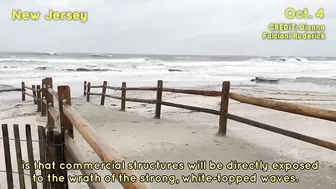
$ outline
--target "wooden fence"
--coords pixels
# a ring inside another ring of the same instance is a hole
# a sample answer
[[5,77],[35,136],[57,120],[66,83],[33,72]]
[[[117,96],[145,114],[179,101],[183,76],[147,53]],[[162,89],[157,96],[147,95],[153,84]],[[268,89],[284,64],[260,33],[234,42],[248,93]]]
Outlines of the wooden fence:
[[[109,144],[99,137],[99,136],[90,125],[71,105],[71,98],[70,87],[66,85],[58,86],[56,92],[53,88],[52,78],[46,78],[42,80],[42,87],[35,91],[37,95],[27,95],[34,99],[39,105],[41,108],[41,116],[47,116],[47,125],[53,126],[61,131],[65,144],[66,153],[70,156],[72,160],[79,163],[83,163],[87,162],[80,146],[76,143],[73,131],[74,126],[77,130],[96,153],[101,160],[106,163],[117,162],[122,162],[124,159],[113,153]],[[132,170],[125,169],[127,170],[110,170],[111,173],[116,175],[116,179],[121,175],[128,175],[129,177],[133,175],[137,176],[136,182],[118,182],[126,189],[150,189],[150,186],[146,183],[140,182],[137,174]],[[104,183],[100,182],[90,182],[88,184],[91,189],[102,189],[106,188]],[[81,171],[83,175],[97,174],[94,170],[88,170],[82,169]],[[24,95],[28,94],[23,90],[28,88],[22,83],[22,100],[26,100]],[[28,89],[34,91],[33,87]]]
[[[51,189],[68,188],[67,182],[60,182],[54,181],[48,182],[47,175],[54,175],[58,177],[58,178],[62,176],[67,179],[66,174],[66,170],[58,169],[49,170],[45,169],[43,165],[39,166],[41,171],[41,175],[43,178],[43,180],[37,179],[40,175],[36,173],[34,161],[38,161],[43,164],[47,162],[55,162],[56,166],[65,161],[63,154],[64,144],[61,137],[61,133],[56,131],[50,130],[45,130],[45,127],[41,126],[38,126],[38,139],[32,139],[32,132],[31,125],[27,124],[25,126],[25,139],[20,138],[20,128],[18,124],[13,124],[14,138],[10,138],[8,126],[7,124],[2,124],[2,137],[0,137],[3,141],[6,170],[7,188],[10,189],[18,188],[14,184],[18,183],[20,189],[25,189],[26,187],[25,176],[29,176],[30,184],[32,189],[38,189],[38,183],[41,183],[43,189]],[[11,154],[10,141],[15,141],[15,149],[17,168],[17,172],[13,170],[12,163],[12,158]],[[36,160],[34,157],[34,151],[33,144],[35,142],[39,144],[39,153],[40,159]],[[26,142],[27,150],[27,154],[28,160],[24,160],[21,145],[22,140]],[[13,174],[17,174],[19,178],[17,182],[13,178]],[[25,169],[29,169],[29,174],[23,172]],[[0,170],[1,173],[5,171]],[[26,165],[29,164],[30,168]]]
[[[228,113],[229,99],[235,100],[239,102],[275,110],[301,115],[336,122],[336,111],[317,108],[291,103],[283,102],[260,98],[251,97],[230,92],[230,82],[228,81],[223,82],[221,91],[199,90],[191,90],[168,88],[163,88],[163,81],[159,80],[156,87],[126,87],[126,82],[122,82],[121,87],[116,87],[108,86],[105,80],[102,85],[91,85],[91,82],[84,81],[84,95],[86,95],[86,100],[90,102],[90,96],[93,95],[101,96],[101,100],[100,105],[104,105],[105,99],[106,97],[121,100],[121,111],[125,111],[125,107],[126,101],[135,102],[154,104],[156,105],[155,110],[155,118],[159,119],[161,115],[161,107],[162,105],[185,109],[217,115],[219,115],[219,124],[218,135],[226,135],[227,129],[227,121],[228,119],[273,132],[325,148],[336,151],[336,144],[331,142],[283,129],[256,121]],[[162,100],[162,92],[182,93],[187,94],[207,96],[216,96],[221,97],[220,110],[216,110],[168,102]],[[156,91],[156,99],[148,100],[149,99],[127,98],[126,95],[126,91],[141,91]],[[121,96],[110,95],[106,93],[107,89],[121,90]],[[100,93],[90,92],[95,88],[101,88],[102,90]]]

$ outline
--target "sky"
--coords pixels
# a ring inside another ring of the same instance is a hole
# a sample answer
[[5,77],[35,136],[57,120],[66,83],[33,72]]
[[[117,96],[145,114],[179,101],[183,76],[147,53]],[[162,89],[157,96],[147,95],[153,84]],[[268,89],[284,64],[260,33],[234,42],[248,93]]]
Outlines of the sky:
[[[2,0],[0,4],[0,51],[56,52],[118,53],[133,54],[183,54],[206,55],[252,55],[307,56],[336,56],[336,1],[332,0],[228,0],[56,0]],[[325,25],[326,40],[310,40],[302,41],[296,40],[262,40],[262,32],[270,32],[267,27],[271,23],[301,23]],[[43,17],[50,9],[57,11],[86,11],[89,19],[84,23],[77,21],[46,21]],[[297,19],[288,20],[285,16],[285,11],[289,6],[297,10],[307,8],[313,16],[320,8],[324,8],[324,19],[301,20]],[[12,21],[12,9],[26,11],[41,12],[41,18],[37,21]]]

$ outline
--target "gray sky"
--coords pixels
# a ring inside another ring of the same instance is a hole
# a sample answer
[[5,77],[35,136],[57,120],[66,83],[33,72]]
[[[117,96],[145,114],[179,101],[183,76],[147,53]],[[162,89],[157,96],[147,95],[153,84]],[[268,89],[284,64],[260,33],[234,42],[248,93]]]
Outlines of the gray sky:
[[[3,0],[0,4],[0,20],[1,24],[0,35],[0,51],[7,51],[69,52],[114,53],[179,54],[208,54],[231,55],[259,55],[336,56],[336,0],[330,0],[215,0],[56,0]],[[278,41],[262,40],[261,35],[263,31],[268,31],[268,23],[297,23],[320,24],[326,25],[326,33],[327,39],[322,41],[313,40],[307,41]],[[40,11],[42,15],[47,14],[49,9],[56,11],[87,11],[89,19],[85,24],[78,21],[46,21],[42,18],[38,21],[11,21],[11,12],[14,8],[29,11]],[[283,14],[288,6],[297,9],[307,8],[314,15],[319,8],[325,8],[325,17],[322,21],[318,19],[308,20],[287,20]]]

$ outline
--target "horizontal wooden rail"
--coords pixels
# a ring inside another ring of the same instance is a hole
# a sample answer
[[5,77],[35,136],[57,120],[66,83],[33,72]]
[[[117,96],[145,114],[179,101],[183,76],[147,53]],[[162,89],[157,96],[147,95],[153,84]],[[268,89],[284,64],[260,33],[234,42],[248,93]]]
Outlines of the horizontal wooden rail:
[[121,88],[119,87],[106,86],[107,89],[117,90],[121,90]]
[[[109,147],[108,143],[104,142],[98,134],[94,130],[90,125],[80,114],[64,101],[62,103],[63,111],[65,115],[71,122],[74,125],[78,131],[88,143],[101,159],[102,161],[107,162],[123,162],[124,159],[112,153],[112,149]],[[149,185],[145,183],[141,183],[137,174],[131,170],[126,169],[124,170],[109,170],[116,175],[117,179],[119,175],[124,174],[130,176],[134,175],[137,179],[135,183],[125,182],[119,182],[125,189],[150,189]]]
[[302,105],[290,103],[271,100],[267,99],[252,97],[245,96],[240,94],[230,93],[229,96],[232,99],[240,102],[258,106],[271,109],[282,111],[290,113],[302,115],[331,121],[336,121],[336,111],[317,108]]
[[118,96],[111,95],[105,94],[105,97],[113,98],[116,99],[121,100],[122,98]]
[[93,95],[100,96],[103,94],[101,93],[96,93],[88,92],[89,95]]
[[[82,152],[82,148],[78,146],[74,140],[73,140],[66,132],[64,136],[65,140],[65,144],[67,152],[69,152],[75,162],[81,163],[85,163],[88,161],[84,159],[85,155]],[[87,183],[90,189],[104,189],[106,188],[103,182],[89,182]],[[93,175],[97,174],[94,170],[90,170],[82,169],[80,170],[83,175]]]
[[164,105],[173,107],[186,109],[195,111],[199,112],[203,112],[216,115],[220,115],[220,111],[216,110],[209,109],[197,107],[185,105],[179,104],[163,101],[161,101],[161,104]]
[[125,101],[136,102],[142,103],[155,104],[156,102],[156,100],[146,99],[132,98],[125,98]]
[[190,90],[180,89],[166,88],[162,88],[162,91],[168,92],[179,93],[190,94],[206,96],[222,96],[222,92],[220,91],[215,91],[199,90]]
[[102,88],[103,86],[102,85],[94,86],[91,85],[90,88]]
[[243,123],[259,128],[273,132],[287,136],[293,138],[312,144],[326,148],[332,150],[336,151],[336,144],[326,141],[312,137],[301,134],[294,132],[286,130],[276,127],[262,123],[245,118],[234,115],[228,113],[227,115],[226,113],[227,118],[235,121]]
[[150,91],[156,91],[157,89],[157,87],[127,87],[126,90],[131,91],[131,90],[135,90]]
[[31,94],[25,92],[24,94],[33,98],[35,97]]
[[56,99],[58,100],[58,93],[51,88],[49,88],[47,89],[50,94]]
[[25,89],[28,89],[33,91],[33,88],[31,87],[25,86]]

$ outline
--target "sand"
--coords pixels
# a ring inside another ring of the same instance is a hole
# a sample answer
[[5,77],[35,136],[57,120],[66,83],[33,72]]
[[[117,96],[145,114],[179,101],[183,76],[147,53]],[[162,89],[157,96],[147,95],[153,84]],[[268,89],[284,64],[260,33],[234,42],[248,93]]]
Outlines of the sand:
[[[246,125],[232,121],[228,121],[228,132],[226,137],[215,135],[218,129],[218,116],[217,116],[164,106],[162,108],[161,119],[153,119],[155,107],[147,104],[126,102],[127,112],[120,112],[120,100],[107,99],[104,107],[99,105],[100,97],[92,97],[89,103],[83,98],[73,99],[73,105],[81,115],[87,119],[100,136],[124,158],[129,163],[135,160],[139,162],[154,162],[158,160],[165,162],[181,162],[186,166],[184,170],[137,170],[139,174],[175,175],[178,179],[183,175],[189,175],[193,173],[203,173],[215,176],[219,173],[223,175],[251,175],[256,172],[258,176],[263,175],[294,175],[300,181],[293,183],[262,183],[258,177],[258,182],[253,184],[249,183],[231,184],[214,182],[208,183],[182,183],[173,186],[168,183],[151,183],[151,188],[217,188],[264,189],[271,187],[277,189],[330,189],[336,187],[336,152],[303,142]],[[229,107],[230,113],[280,127],[286,129],[333,142],[336,142],[336,128],[333,122],[304,117],[244,104],[231,100]],[[312,162],[319,161],[319,170],[291,170],[287,172],[271,170],[264,172],[257,170],[190,170],[186,167],[188,162],[193,162],[201,160],[226,163],[232,160],[243,162],[252,162],[259,161],[268,162],[270,170],[273,162]],[[288,91],[277,91],[251,86],[233,86],[231,92],[298,103],[329,109],[335,109],[336,97],[330,94]],[[30,123],[35,130],[38,125],[44,125],[46,120],[36,113],[36,107],[30,102],[2,103],[0,109],[0,123],[18,123],[23,127],[25,123]],[[219,97],[204,97],[192,95],[165,93],[162,98],[166,101],[215,109],[219,109]],[[77,131],[75,133],[76,142],[83,148],[83,152],[89,161],[94,162],[100,161],[97,156],[83,139]],[[127,92],[128,97],[155,99],[155,93],[151,92]],[[84,184],[72,183],[70,188],[89,188]],[[6,186],[5,173],[1,173],[1,183],[0,188]],[[122,188],[118,183],[107,183],[107,188]],[[118,91],[109,90],[108,94],[120,95]],[[0,161],[0,170],[5,170],[4,161]],[[79,174],[79,171],[69,171],[69,175]],[[103,176],[109,173],[105,170],[98,173]],[[16,160],[12,153],[14,165]],[[28,175],[25,181],[29,183]],[[0,149],[1,157],[4,153]],[[35,154],[37,159],[38,150]]]

